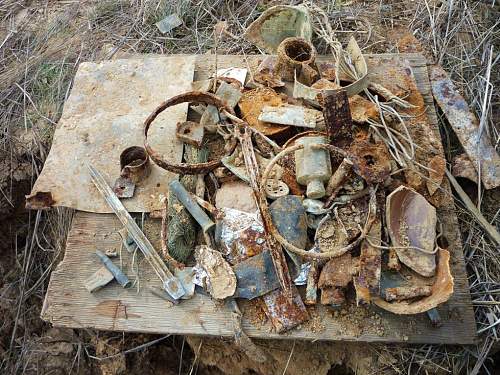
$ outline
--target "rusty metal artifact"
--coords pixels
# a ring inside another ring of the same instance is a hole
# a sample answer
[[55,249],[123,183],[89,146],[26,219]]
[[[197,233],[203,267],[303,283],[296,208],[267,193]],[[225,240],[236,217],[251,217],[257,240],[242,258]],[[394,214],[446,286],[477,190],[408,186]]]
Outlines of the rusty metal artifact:
[[157,165],[166,170],[179,174],[205,174],[220,166],[222,162],[218,159],[203,163],[196,163],[192,164],[188,163],[172,163],[165,159],[163,155],[156,151],[149,145],[148,138],[148,133],[151,125],[158,115],[166,109],[175,105],[188,102],[195,103],[202,103],[206,105],[214,105],[220,112],[225,111],[231,115],[235,116],[234,110],[226,105],[222,99],[210,93],[196,91],[192,91],[179,95],[175,96],[163,102],[149,115],[144,124],[145,126],[144,132],[145,138],[145,148],[149,156]]

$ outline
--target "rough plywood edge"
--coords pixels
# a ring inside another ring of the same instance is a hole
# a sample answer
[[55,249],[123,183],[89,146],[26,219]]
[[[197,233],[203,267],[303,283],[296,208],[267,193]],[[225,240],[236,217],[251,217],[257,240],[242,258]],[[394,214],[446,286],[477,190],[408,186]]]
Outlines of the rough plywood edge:
[[[312,333],[305,331],[296,331],[283,335],[260,331],[246,320],[243,325],[252,337],[275,339],[331,340],[378,342],[433,343],[445,343],[468,344],[474,343],[475,335],[475,327],[460,325],[460,330],[450,337],[450,333],[440,334],[443,329],[437,330],[430,330],[424,327],[423,332],[409,337],[407,342],[403,336],[380,337],[368,334],[363,334],[359,336],[336,334],[332,337],[332,331]],[[451,198],[444,209],[444,217],[452,217],[445,222],[445,228],[449,233],[450,245],[459,251],[453,251],[455,258],[454,270],[458,286],[451,302],[454,307],[465,307],[465,316],[461,317],[463,321],[470,321],[471,317],[473,322],[473,314],[467,282],[458,228],[458,222],[453,207],[453,202]],[[419,54],[406,54],[399,57],[408,59],[412,63],[417,84],[427,106],[432,105],[432,100],[429,96],[430,92],[430,85],[428,81],[425,59]],[[51,320],[59,326],[80,328],[84,326],[107,330],[119,330],[126,327],[119,324],[110,328],[109,322],[99,326],[77,323],[74,318],[61,316],[56,320],[49,316],[50,311],[46,308],[52,301],[50,289],[44,304],[43,317]],[[231,325],[229,318],[219,322],[219,328],[211,335],[232,336]],[[219,65],[231,66],[240,61],[244,62],[243,57],[235,56],[219,56]],[[86,221],[97,215],[78,213],[74,228],[81,228],[87,225]],[[437,132],[437,118],[432,108],[428,108],[427,114],[429,121]],[[135,329],[131,328],[136,332],[159,333],[157,327],[151,326]],[[194,332],[179,328],[173,333],[206,335],[205,331]],[[203,62],[198,61],[198,65],[207,66],[213,62],[203,56]],[[64,267],[62,262],[62,266],[54,272],[56,278]],[[384,314],[387,319],[397,321],[397,317]],[[457,327],[447,327],[448,320],[445,325],[445,329],[452,330]],[[220,325],[230,327],[224,331],[220,329]],[[198,71],[198,76],[207,76],[206,69],[202,75]],[[394,55],[382,55],[386,57],[394,58]],[[416,320],[423,321],[422,317],[415,317]],[[83,234],[77,231],[75,234]],[[49,287],[53,285],[52,280]],[[253,58],[255,60],[261,56]],[[249,61],[252,57],[247,57]]]

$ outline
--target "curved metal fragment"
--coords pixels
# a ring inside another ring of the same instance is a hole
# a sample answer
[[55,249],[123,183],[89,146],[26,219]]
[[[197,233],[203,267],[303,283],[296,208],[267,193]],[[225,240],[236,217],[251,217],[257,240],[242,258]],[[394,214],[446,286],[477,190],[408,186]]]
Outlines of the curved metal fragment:
[[279,45],[285,38],[292,37],[301,37],[310,41],[312,36],[312,27],[309,13],[305,7],[299,6],[278,5],[270,8],[263,12],[260,17],[251,24],[245,32],[244,36],[250,41],[269,54],[275,54]]
[[372,300],[374,304],[385,310],[398,314],[406,315],[411,314],[416,314],[428,311],[447,301],[453,293],[454,285],[453,275],[452,277],[449,264],[450,254],[446,249],[439,249],[438,258],[439,258],[437,270],[436,279],[431,289],[431,295],[428,296],[414,302],[402,301],[390,303],[379,297],[373,298]]
[[386,221],[389,233],[392,243],[401,262],[418,273],[426,277],[434,276],[436,267],[435,254],[432,253],[435,247],[436,229],[437,218],[436,213],[436,209],[421,195],[412,189],[405,186],[400,186],[387,197],[386,210]]
[[144,146],[149,156],[157,165],[166,170],[179,174],[205,174],[211,171],[221,165],[220,159],[209,161],[210,162],[192,164],[188,163],[172,163],[167,160],[150,146],[148,140],[148,133],[152,123],[158,115],[166,109],[175,105],[187,102],[196,103],[202,103],[206,105],[212,105],[216,107],[221,111],[226,111],[231,115],[235,116],[234,110],[225,104],[222,99],[210,93],[197,91],[191,91],[186,93],[175,96],[163,102],[149,115],[144,124],[145,126],[144,132],[145,138]]

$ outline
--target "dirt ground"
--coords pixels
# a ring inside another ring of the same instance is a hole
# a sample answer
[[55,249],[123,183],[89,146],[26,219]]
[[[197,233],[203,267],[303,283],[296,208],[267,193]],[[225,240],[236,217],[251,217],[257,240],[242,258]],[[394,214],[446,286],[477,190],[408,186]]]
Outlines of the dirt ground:
[[[72,214],[68,209],[55,209],[49,212],[29,212],[24,209],[24,200],[42,167],[49,150],[52,136],[79,63],[114,58],[122,53],[258,53],[257,49],[241,38],[242,31],[266,8],[279,2],[250,0],[242,1],[202,0],[42,1],[2,0],[0,7],[0,373],[48,374],[265,374],[472,373],[493,373],[500,360],[495,354],[498,342],[496,327],[489,327],[500,313],[497,293],[500,274],[496,250],[461,205],[457,206],[474,300],[491,300],[491,305],[478,303],[475,308],[481,340],[475,347],[422,346],[408,347],[393,346],[262,341],[256,343],[270,354],[270,360],[263,365],[252,362],[228,340],[191,338],[176,336],[139,335],[53,328],[39,317],[50,273],[61,259]],[[491,1],[343,1],[328,0],[314,2],[326,11],[340,41],[354,35],[365,53],[422,52],[431,62],[441,64],[448,70],[479,116],[484,114],[488,133],[496,141],[498,137],[498,68],[494,65],[498,56],[499,6]],[[498,210],[500,193],[499,189],[482,193],[482,213],[500,229]],[[185,23],[169,34],[162,35],[153,24],[174,11]],[[448,161],[461,151],[458,142],[443,120],[442,135]],[[228,21],[228,33],[216,43],[213,30],[218,21]],[[464,187],[477,204],[477,186],[461,179]],[[488,77],[493,94],[484,100],[484,77]],[[316,40],[319,54],[327,52],[325,44]],[[487,75],[489,47],[493,48],[490,59],[491,75]]]

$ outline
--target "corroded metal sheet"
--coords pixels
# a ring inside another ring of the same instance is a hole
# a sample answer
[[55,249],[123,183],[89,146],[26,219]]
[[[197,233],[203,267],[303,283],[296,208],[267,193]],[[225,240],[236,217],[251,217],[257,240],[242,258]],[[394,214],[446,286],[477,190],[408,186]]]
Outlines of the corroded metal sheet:
[[481,166],[481,179],[486,189],[491,189],[500,186],[500,157],[491,143],[486,133],[481,134],[478,121],[465,100],[454,86],[452,82],[444,70],[438,66],[432,66],[430,69],[430,75],[432,91],[435,99],[441,109],[444,113],[472,162],[477,171],[479,162]]
[[[110,184],[120,175],[120,154],[126,147],[143,145],[144,120],[163,100],[190,90],[194,72],[195,56],[169,56],[107,61],[96,63],[87,62],[81,64],[75,78],[71,94],[65,104],[64,111],[56,129],[51,150],[41,173],[32,190],[32,198],[27,198],[27,207],[46,208],[50,206],[65,206],[80,210],[99,213],[111,212],[110,208],[97,192],[85,167],[85,163],[90,163],[101,171]],[[151,130],[148,138],[151,145],[171,161],[181,162],[183,144],[175,136],[176,124],[186,120],[188,103],[184,103],[167,109],[158,116],[155,128]],[[127,210],[133,212],[147,212],[164,208],[162,200],[167,194],[168,183],[175,175],[151,163],[151,172],[145,183],[136,188],[134,197],[123,201]],[[36,199],[41,191],[51,194],[50,205]]]

